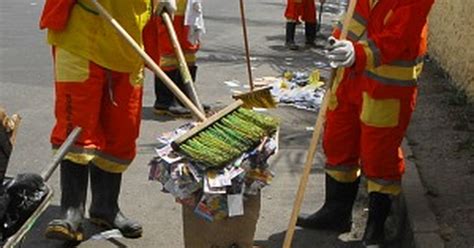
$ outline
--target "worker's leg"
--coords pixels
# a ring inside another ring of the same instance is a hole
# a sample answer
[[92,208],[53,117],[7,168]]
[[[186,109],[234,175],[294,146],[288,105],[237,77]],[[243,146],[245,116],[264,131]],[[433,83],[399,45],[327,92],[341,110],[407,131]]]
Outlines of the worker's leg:
[[[187,92],[186,88],[184,84],[184,81],[181,74],[178,75],[178,80],[177,80],[179,88],[190,98],[190,92]],[[197,72],[198,67],[196,65],[192,65],[188,67],[192,78],[193,83],[194,82],[196,82],[196,78]],[[210,105],[206,104],[205,104],[201,102],[203,108],[206,112],[210,110],[211,109]],[[181,106],[185,106],[181,103],[180,102]],[[201,101],[203,100],[201,99],[200,99]]]
[[391,205],[391,197],[399,194],[401,190],[400,184],[402,175],[404,172],[404,165],[403,154],[400,146],[413,111],[414,109],[416,93],[410,98],[402,99],[373,99],[367,93],[363,93],[363,103],[361,115],[362,126],[361,130],[361,158],[363,170],[365,175],[368,179],[369,203],[369,215],[363,240],[365,245],[382,245],[384,241],[384,223],[390,211]]
[[84,212],[88,183],[88,166],[77,164],[68,160],[62,161],[60,166],[61,206],[61,218],[51,221],[48,225],[45,234],[47,238],[54,239],[76,241],[83,241],[83,235],[81,226],[84,216]]
[[93,161],[90,169],[91,173],[91,182],[92,200],[89,212],[91,219],[94,223],[104,225],[110,228],[116,228],[120,230],[125,237],[135,238],[141,236],[142,231],[142,227],[139,223],[124,216],[120,210],[118,202],[121,188],[122,174],[128,167],[136,155],[136,139],[138,138],[141,119],[142,96],[143,84],[143,70],[132,74],[113,72],[108,72],[109,83],[107,91],[107,96],[102,103],[101,116],[101,123],[103,127],[105,139],[105,144],[99,148]]
[[91,205],[89,210],[91,221],[94,223],[107,228],[115,228],[119,229],[124,237],[131,238],[139,238],[142,234],[142,228],[141,224],[134,220],[127,218],[121,211],[118,203],[122,180],[122,173],[112,173],[101,169],[94,165],[90,168],[92,199]]
[[305,44],[308,46],[312,47],[316,47],[315,41],[316,37],[316,22],[305,22],[305,37],[306,39]]
[[297,50],[300,48],[296,45],[295,41],[295,37],[296,27],[298,22],[301,15],[302,5],[293,0],[288,0],[284,15],[287,21],[286,24],[286,34],[285,45],[288,49],[293,50]]
[[296,45],[295,41],[295,37],[296,27],[297,23],[294,21],[287,21],[286,24],[286,32],[285,45],[288,49],[293,50],[297,50],[300,48]]
[[[154,107],[154,112],[159,115],[167,115],[175,117],[191,117],[191,112],[180,104],[177,98],[159,78],[155,78],[155,89],[156,99]],[[171,80],[179,87],[181,76],[180,78],[180,73],[178,69],[167,70],[166,73]]]
[[56,122],[51,135],[51,141],[53,149],[57,149],[65,140],[74,127],[79,126],[83,129],[81,135],[61,163],[60,175],[61,187],[61,217],[49,223],[45,235],[49,238],[78,241],[82,240],[81,224],[84,214],[84,206],[88,184],[88,163],[92,160],[95,148],[102,146],[103,138],[99,121],[100,106],[105,79],[103,69],[85,59],[58,48],[53,50],[55,75],[55,110]]
[[168,88],[161,80],[161,79],[156,76],[155,75],[154,81],[155,101],[154,106],[154,110],[156,114],[164,114],[164,113],[171,105],[174,100],[174,96]]
[[349,231],[352,223],[352,209],[354,201],[356,197],[359,185],[359,126],[357,106],[347,103],[343,103],[339,102],[338,106],[332,111],[328,111],[326,125],[324,133],[323,142],[324,150],[327,158],[325,172],[326,170],[326,196],[324,204],[317,212],[309,216],[301,216],[298,218],[297,225],[305,228],[326,229],[341,232]]
[[315,2],[311,0],[304,0],[303,3],[304,8],[302,16],[302,18],[305,23],[305,37],[306,39],[305,44],[308,46],[312,47],[316,47],[315,41],[316,37],[316,11]]

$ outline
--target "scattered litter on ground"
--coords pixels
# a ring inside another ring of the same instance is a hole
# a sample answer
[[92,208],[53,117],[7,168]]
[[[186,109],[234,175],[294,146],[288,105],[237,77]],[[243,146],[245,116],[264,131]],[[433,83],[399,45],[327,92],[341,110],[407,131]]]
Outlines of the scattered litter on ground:
[[103,232],[96,234],[89,238],[89,240],[106,240],[114,238],[123,238],[123,236],[119,229],[113,229],[111,230],[103,231]]
[[[281,76],[277,77],[270,76],[266,77],[256,78],[254,82],[255,86],[272,86],[271,94],[279,105],[285,105],[292,106],[298,109],[302,109],[316,112],[319,110],[325,90],[323,88],[324,83],[321,79],[319,70],[317,69],[311,72],[287,71]],[[248,85],[242,85],[238,80],[232,80],[230,81],[224,81],[225,84],[232,88],[232,93],[237,93],[242,91],[235,89],[240,86],[243,92],[244,90],[249,88]],[[293,58],[285,58],[287,62]]]
[[239,81],[235,80],[231,80],[229,81],[224,81],[224,85],[225,84],[230,87],[241,87],[241,85]]

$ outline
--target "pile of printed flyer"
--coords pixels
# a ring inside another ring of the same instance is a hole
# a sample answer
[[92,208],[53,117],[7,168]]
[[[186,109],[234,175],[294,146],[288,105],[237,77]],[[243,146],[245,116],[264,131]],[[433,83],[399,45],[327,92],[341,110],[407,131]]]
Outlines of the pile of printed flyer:
[[193,208],[196,215],[210,222],[227,218],[244,215],[245,211],[243,202],[247,196],[259,194],[262,188],[270,184],[274,175],[271,171],[267,162],[269,157],[276,153],[278,148],[277,133],[270,137],[265,137],[258,146],[254,149],[242,154],[238,159],[220,168],[211,168],[193,160],[174,150],[171,145],[172,141],[193,127],[195,123],[188,123],[170,132],[162,134],[158,139],[159,145],[155,149],[157,154],[150,162],[149,180],[161,182],[163,192],[171,194],[180,204]]
[[[285,71],[282,75],[277,77],[271,76],[256,78],[254,84],[258,86],[272,86],[271,94],[279,106],[289,106],[305,110],[317,112],[320,108],[325,91],[323,85],[325,84],[320,76],[320,71],[317,69],[310,72],[302,71]],[[247,86],[241,84],[237,79],[223,82],[229,87],[233,93],[240,93],[247,90]]]

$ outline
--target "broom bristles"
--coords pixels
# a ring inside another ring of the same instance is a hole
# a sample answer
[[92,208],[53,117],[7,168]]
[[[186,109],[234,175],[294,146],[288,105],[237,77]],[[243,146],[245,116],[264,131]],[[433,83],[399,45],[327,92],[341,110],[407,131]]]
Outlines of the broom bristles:
[[200,162],[209,167],[218,167],[223,166],[238,158],[244,153],[255,147],[260,143],[261,139],[274,133],[279,125],[277,120],[269,116],[241,107],[238,107],[223,113],[218,113],[219,118],[204,127],[200,127],[185,138],[174,142],[172,146],[194,160]]
[[267,86],[269,87],[264,87],[256,89],[252,91],[239,94],[233,96],[234,99],[239,99],[243,101],[243,107],[248,108],[250,109],[254,107],[261,108],[274,108],[276,107],[276,103],[273,98],[270,91],[271,90],[271,86]]

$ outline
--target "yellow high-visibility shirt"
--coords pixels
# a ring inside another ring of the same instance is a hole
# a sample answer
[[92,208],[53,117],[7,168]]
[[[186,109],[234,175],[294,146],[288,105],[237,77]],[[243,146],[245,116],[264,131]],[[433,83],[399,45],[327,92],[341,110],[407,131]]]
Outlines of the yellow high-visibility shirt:
[[[48,30],[48,41],[51,45],[56,46],[85,58],[105,68],[115,71],[128,73],[135,72],[143,66],[143,61],[132,48],[115,30],[110,24],[99,15],[91,0],[78,0],[72,10],[66,29],[59,32]],[[150,0],[97,0],[120,24],[139,44],[143,44],[141,35],[143,28],[149,19],[151,14],[151,5]]]

